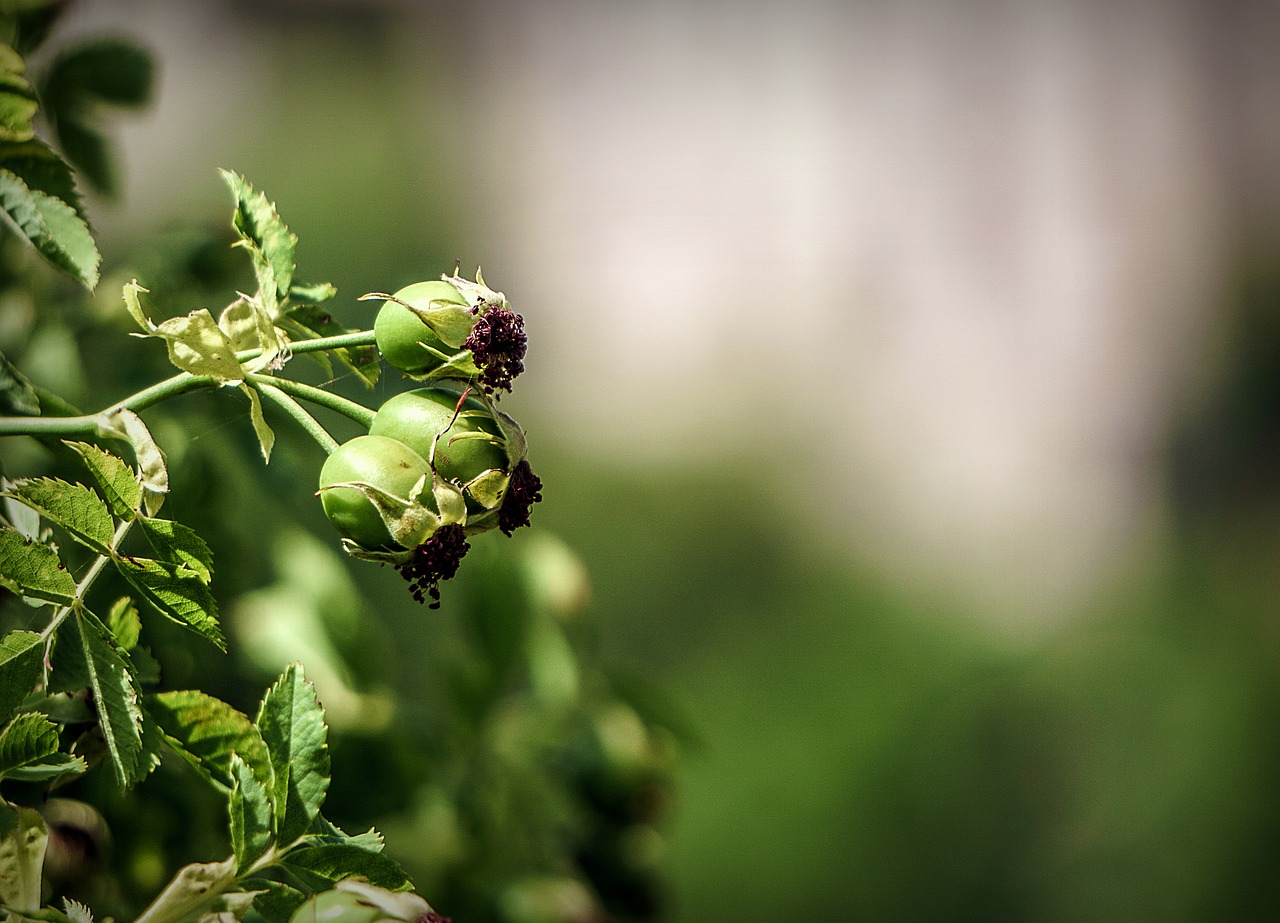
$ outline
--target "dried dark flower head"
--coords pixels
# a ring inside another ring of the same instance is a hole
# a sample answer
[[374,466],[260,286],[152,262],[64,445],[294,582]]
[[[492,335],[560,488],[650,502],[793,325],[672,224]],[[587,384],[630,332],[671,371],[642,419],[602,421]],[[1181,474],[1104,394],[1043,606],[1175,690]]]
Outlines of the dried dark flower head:
[[450,524],[441,527],[425,542],[415,550],[413,558],[407,563],[399,567],[400,574],[409,582],[412,595],[417,602],[422,603],[428,594],[432,600],[428,608],[439,609],[440,603],[439,582],[455,577],[461,561],[471,546],[466,542],[463,527],[457,524]]
[[524,330],[522,316],[501,307],[494,307],[477,319],[463,346],[472,352],[476,364],[480,371],[480,384],[489,394],[499,389],[511,391],[511,381],[523,371],[523,359],[527,346],[527,338]]
[[499,529],[509,537],[516,528],[530,525],[530,512],[532,505],[542,499],[541,492],[542,482],[532,471],[527,460],[521,460],[512,470],[508,487],[499,512]]

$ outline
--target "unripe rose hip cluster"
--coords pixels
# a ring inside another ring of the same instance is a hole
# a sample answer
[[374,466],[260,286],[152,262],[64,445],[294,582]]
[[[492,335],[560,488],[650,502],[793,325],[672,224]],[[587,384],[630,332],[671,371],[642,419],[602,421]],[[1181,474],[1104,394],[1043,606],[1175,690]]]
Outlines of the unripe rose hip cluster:
[[526,437],[516,421],[496,408],[497,391],[510,391],[513,379],[522,372],[526,341],[522,317],[509,309],[505,296],[486,287],[479,272],[474,283],[455,274],[411,285],[392,295],[375,293],[364,298],[384,301],[373,326],[379,352],[388,363],[427,386],[396,395],[379,408],[366,435],[353,438],[331,453],[320,473],[319,492],[325,513],[342,537],[343,547],[355,557],[395,565],[406,579],[416,600],[439,608],[439,582],[453,577],[469,546],[466,537],[497,528],[509,537],[516,528],[529,524],[530,507],[541,499],[541,482],[528,465]]

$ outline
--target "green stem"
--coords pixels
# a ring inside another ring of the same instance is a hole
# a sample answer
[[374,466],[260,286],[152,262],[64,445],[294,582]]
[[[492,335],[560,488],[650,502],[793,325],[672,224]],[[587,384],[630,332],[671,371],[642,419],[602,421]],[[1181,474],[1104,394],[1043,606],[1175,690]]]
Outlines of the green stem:
[[358,403],[313,386],[287,379],[251,373],[249,380],[252,384],[273,386],[293,397],[302,399],[344,415],[367,428],[371,425],[375,412]]
[[[127,409],[136,412],[168,399],[193,391],[222,384],[220,380],[211,376],[197,376],[184,372],[148,387],[112,405],[99,413],[64,417],[28,416],[0,416],[0,437],[17,435],[34,436],[61,436],[94,435],[98,433],[98,420],[103,415],[119,409]],[[374,331],[358,331],[353,333],[291,343],[288,347],[293,354],[375,344]],[[329,394],[326,399],[314,401],[349,416],[367,426],[366,417],[372,418],[370,412],[353,402],[337,403],[345,400]],[[262,351],[254,349],[237,353],[237,359],[243,361],[258,356]],[[299,394],[309,400],[313,396]],[[355,408],[361,408],[357,417]]]
[[109,554],[100,554],[77,585],[75,596],[71,603],[58,609],[48,625],[41,634],[45,647],[44,661],[46,672],[44,677],[46,685],[48,680],[47,671],[52,649],[53,637],[57,629],[71,614],[82,606],[90,589],[109,561],[116,553],[135,520],[127,519],[120,522],[113,535],[109,548]]
[[291,397],[274,384],[255,382],[254,386],[261,393],[284,410],[329,454],[338,449],[338,443],[308,412]]
[[35,436],[44,435],[92,435],[98,433],[98,421],[104,415],[119,409],[127,409],[136,412],[173,397],[203,388],[220,384],[219,380],[210,376],[196,376],[183,372],[138,392],[95,414],[63,417],[21,416],[0,417],[0,436],[23,435]]
[[[307,340],[291,341],[288,346],[288,351],[295,354],[333,349],[376,345],[375,331],[369,330]],[[252,349],[236,353],[236,358],[241,361],[257,357],[261,354],[261,349]]]

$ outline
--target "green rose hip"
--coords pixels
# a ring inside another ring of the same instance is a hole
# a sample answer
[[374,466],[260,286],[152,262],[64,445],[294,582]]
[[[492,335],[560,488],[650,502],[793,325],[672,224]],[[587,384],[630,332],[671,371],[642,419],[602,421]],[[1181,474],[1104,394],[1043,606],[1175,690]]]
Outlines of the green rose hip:
[[500,429],[482,402],[469,396],[458,409],[460,394],[445,388],[422,388],[400,394],[386,401],[378,411],[370,428],[370,433],[394,439],[410,447],[424,458],[431,459],[433,442],[435,469],[444,477],[465,485],[489,469],[507,470],[509,464]]
[[392,497],[407,501],[416,485],[424,478],[430,496],[431,473],[426,460],[402,443],[384,436],[370,435],[357,437],[342,445],[329,456],[321,470],[319,481],[321,502],[326,515],[341,535],[367,549],[393,549],[401,546],[394,540],[378,507],[368,494],[354,487],[335,487],[331,485],[359,482]]
[[[376,342],[380,353],[393,366],[412,375],[424,375],[440,367],[448,357],[457,353],[470,330],[473,320],[465,298],[453,285],[441,279],[413,284],[402,289],[384,303],[375,320],[374,329]],[[440,318],[440,326],[435,330],[412,309],[429,313]],[[451,335],[452,327],[458,327],[462,336]],[[446,340],[457,340],[449,344]]]

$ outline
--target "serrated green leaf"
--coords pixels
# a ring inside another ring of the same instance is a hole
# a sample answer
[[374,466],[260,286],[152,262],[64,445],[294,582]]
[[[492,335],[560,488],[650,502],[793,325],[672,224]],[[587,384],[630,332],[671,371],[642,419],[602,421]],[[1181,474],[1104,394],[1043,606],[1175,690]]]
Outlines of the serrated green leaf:
[[200,573],[183,565],[143,558],[119,557],[113,562],[119,571],[141,596],[163,614],[208,640],[225,653],[226,643],[218,623],[216,603]]
[[39,139],[21,143],[0,143],[0,167],[19,178],[28,188],[63,203],[79,218],[84,219],[85,215],[81,198],[76,186],[75,175],[69,165],[51,148]]
[[76,583],[51,547],[28,538],[17,531],[7,527],[0,527],[0,585],[17,594],[60,604],[69,604],[76,595]]
[[74,621],[89,675],[89,687],[93,695],[99,722],[116,781],[121,790],[126,790],[135,778],[143,751],[143,715],[140,702],[141,690],[131,670],[127,655],[121,650],[108,629],[87,611],[79,611]]
[[385,846],[383,836],[374,828],[354,836],[348,834],[323,815],[318,815],[308,833],[308,842],[315,844],[347,843],[372,852],[381,852]]
[[[143,708],[143,750],[140,756],[138,766],[134,774],[133,780],[137,782],[142,780],[161,765],[161,759],[166,747],[166,741],[154,721]],[[155,666],[157,676],[159,672],[158,662]],[[133,653],[143,650],[137,647]]]
[[270,880],[253,878],[243,880],[242,885],[248,890],[257,892],[252,906],[255,911],[261,915],[266,923],[289,923],[293,914],[306,900],[306,894],[285,884]]
[[297,239],[280,218],[274,205],[240,175],[226,171],[220,171],[234,197],[236,206],[233,218],[233,227],[241,237],[242,245],[250,252],[264,305],[275,317],[277,306],[287,297],[291,287],[294,270],[294,256]]
[[35,416],[41,413],[39,397],[30,381],[0,352],[0,412],[11,415]]
[[233,782],[229,802],[230,832],[234,853],[238,860],[238,869],[242,871],[246,869],[265,852],[272,840],[273,805],[265,787],[257,780],[251,767],[237,754],[232,753],[230,768]]
[[304,884],[316,890],[322,890],[337,881],[353,876],[364,878],[373,885],[393,891],[407,891],[413,888],[412,882],[398,863],[384,855],[368,851],[348,843],[300,847],[288,853],[281,864]]
[[149,542],[161,558],[171,563],[183,565],[197,573],[206,584],[211,580],[213,560],[211,551],[201,536],[189,527],[175,521],[143,518],[139,522]]
[[235,348],[207,309],[203,308],[183,316],[168,319],[156,326],[153,335],[166,339],[170,361],[176,367],[197,376],[210,376],[226,384],[242,382],[245,373],[235,355]]
[[24,713],[15,718],[0,734],[0,778],[8,778],[17,781],[34,782],[46,780],[70,773],[82,773],[88,768],[84,760],[59,751],[59,728],[41,713]]
[[99,553],[109,553],[115,525],[105,503],[95,492],[80,484],[73,484],[51,478],[34,478],[17,482],[4,492],[28,506],[45,518],[63,527],[75,538]]
[[7,721],[32,691],[40,680],[44,649],[43,640],[38,633],[27,631],[12,631],[0,638],[0,722]]
[[80,455],[86,466],[101,488],[111,510],[118,518],[130,518],[142,505],[142,489],[137,472],[124,460],[92,444],[68,441],[64,443]]
[[137,643],[140,636],[141,624],[139,613],[131,597],[125,596],[116,600],[109,612],[106,621],[107,626],[121,648],[126,651],[132,650]]
[[26,713],[16,716],[0,733],[0,777],[7,775],[15,769],[40,761],[57,752],[59,744],[59,731],[57,726],[42,714],[34,713]]
[[273,800],[275,804],[277,839],[287,843],[306,832],[319,813],[329,786],[330,762],[324,713],[317,699],[313,685],[305,680],[301,665],[292,663],[264,697],[256,722],[269,752],[274,773]]
[[251,420],[253,428],[258,439],[265,463],[269,463],[272,450],[274,446],[275,436],[273,431],[264,418],[260,399],[257,391],[247,385],[242,385],[242,389],[249,399]]
[[147,710],[164,736],[166,743],[208,781],[221,789],[229,791],[233,783],[231,768],[232,755],[237,754],[252,770],[260,785],[270,791],[273,783],[273,770],[267,748],[257,727],[247,716],[220,700],[199,691],[173,691],[147,696],[146,703]]
[[22,807],[17,808],[0,801],[0,902],[6,907],[24,914],[38,912],[40,905],[43,864],[48,835],[48,830],[42,815],[32,808]]
[[82,757],[60,752],[53,754],[38,762],[21,767],[5,774],[6,778],[22,782],[41,782],[67,775],[78,775],[87,771],[88,765]]
[[61,199],[28,185],[20,176],[8,168],[8,162],[0,157],[0,206],[21,232],[44,258],[91,289],[96,286],[101,258],[87,223],[72,205]]
[[193,920],[202,912],[221,900],[225,892],[234,885],[236,876],[236,860],[233,856],[221,862],[192,864],[183,867],[157,897],[143,912],[137,921],[184,921]]

